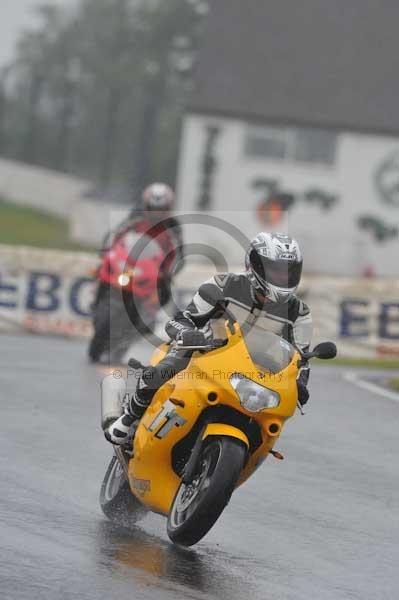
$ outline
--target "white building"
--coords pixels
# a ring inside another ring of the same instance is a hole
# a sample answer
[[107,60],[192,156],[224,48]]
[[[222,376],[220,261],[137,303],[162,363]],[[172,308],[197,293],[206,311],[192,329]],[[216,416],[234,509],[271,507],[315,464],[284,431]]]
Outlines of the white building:
[[243,5],[242,0],[218,0],[211,9],[204,48],[200,58],[196,89],[184,124],[179,172],[178,189],[181,210],[232,211],[236,214],[235,222],[249,237],[261,229],[286,229],[303,243],[307,272],[314,273],[356,275],[361,274],[394,275],[398,273],[399,175],[399,69],[396,26],[399,21],[399,4],[393,0],[353,0],[343,6],[323,0],[305,0],[296,4],[289,0],[281,0],[277,3],[254,2]]

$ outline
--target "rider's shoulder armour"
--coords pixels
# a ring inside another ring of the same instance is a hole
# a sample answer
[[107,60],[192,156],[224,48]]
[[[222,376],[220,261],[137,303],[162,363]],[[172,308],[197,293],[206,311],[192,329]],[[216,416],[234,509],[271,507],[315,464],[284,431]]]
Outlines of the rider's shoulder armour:
[[232,274],[228,273],[217,273],[214,277],[215,282],[221,289],[225,288]]
[[298,317],[304,317],[310,314],[310,310],[306,303],[295,295],[289,300],[288,306],[289,318],[292,322],[296,321]]

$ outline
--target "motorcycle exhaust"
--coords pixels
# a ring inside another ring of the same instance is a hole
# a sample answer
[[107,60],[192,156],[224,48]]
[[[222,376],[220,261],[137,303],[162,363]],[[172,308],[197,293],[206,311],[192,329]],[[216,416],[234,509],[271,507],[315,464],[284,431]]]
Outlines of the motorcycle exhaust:
[[111,423],[120,417],[123,412],[122,401],[126,393],[126,380],[122,377],[115,377],[115,374],[120,372],[116,372],[109,375],[104,378],[101,383],[101,425],[103,430],[107,429]]

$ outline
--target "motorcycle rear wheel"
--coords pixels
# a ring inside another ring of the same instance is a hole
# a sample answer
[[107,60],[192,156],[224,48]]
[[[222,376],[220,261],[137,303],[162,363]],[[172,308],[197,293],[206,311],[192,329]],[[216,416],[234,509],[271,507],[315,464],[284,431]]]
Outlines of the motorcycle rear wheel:
[[121,526],[128,527],[132,526],[145,515],[147,511],[143,505],[138,501],[131,491],[122,466],[115,455],[113,456],[107,470],[101,487],[100,496],[100,505],[103,512],[109,520]]
[[191,483],[187,485],[181,482],[168,517],[167,530],[168,536],[174,543],[184,546],[192,546],[202,539],[209,531],[220,516],[227,505],[234,490],[244,464],[246,453],[246,448],[240,441],[233,438],[220,436],[221,437],[213,437],[205,443],[200,456],[197,473]]

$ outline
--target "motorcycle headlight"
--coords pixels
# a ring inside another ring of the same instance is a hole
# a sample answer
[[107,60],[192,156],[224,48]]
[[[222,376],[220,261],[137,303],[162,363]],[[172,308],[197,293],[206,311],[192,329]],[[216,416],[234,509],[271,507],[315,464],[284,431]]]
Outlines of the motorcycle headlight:
[[234,373],[230,378],[230,383],[239,396],[241,405],[247,410],[251,412],[258,412],[264,409],[277,407],[280,403],[280,395],[276,392],[249,379],[238,373]]
[[130,280],[130,276],[128,274],[124,273],[122,273],[118,278],[118,282],[121,287],[125,287],[129,284]]

